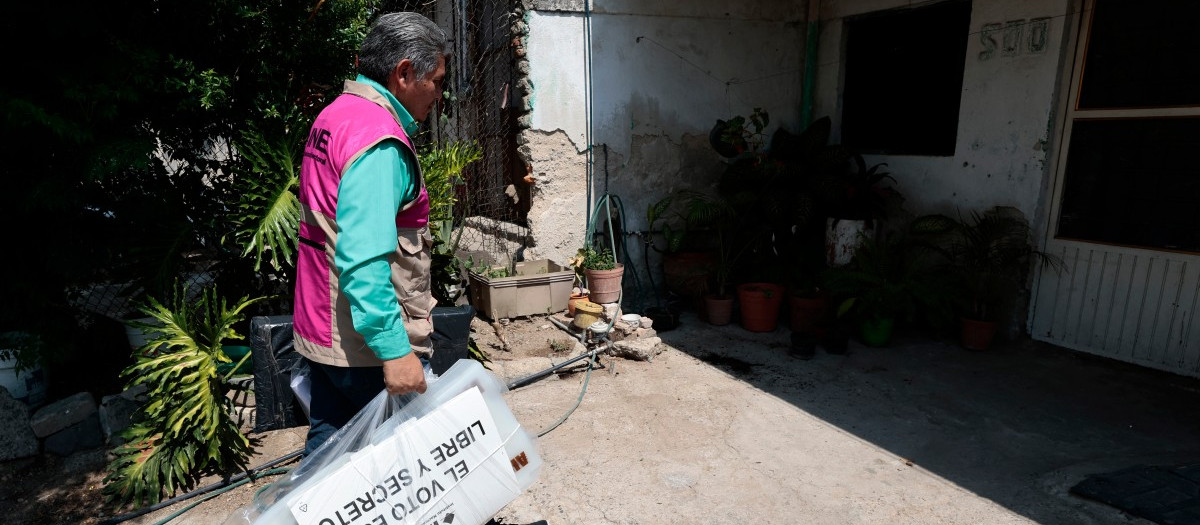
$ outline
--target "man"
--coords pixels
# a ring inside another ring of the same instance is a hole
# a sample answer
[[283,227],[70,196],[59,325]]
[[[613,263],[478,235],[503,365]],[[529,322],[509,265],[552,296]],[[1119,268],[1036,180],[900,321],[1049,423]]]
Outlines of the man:
[[308,360],[311,370],[310,426],[305,453],[312,454],[327,438],[344,425],[384,387],[392,395],[426,391],[425,368],[432,351],[430,314],[435,302],[430,291],[430,249],[433,241],[428,230],[429,201],[410,136],[440,100],[448,45],[444,31],[418,13],[385,13],[373,24],[359,51],[357,79],[345,83],[343,93],[318,115],[310,131],[302,161],[299,198],[301,204],[294,320],[295,349]]

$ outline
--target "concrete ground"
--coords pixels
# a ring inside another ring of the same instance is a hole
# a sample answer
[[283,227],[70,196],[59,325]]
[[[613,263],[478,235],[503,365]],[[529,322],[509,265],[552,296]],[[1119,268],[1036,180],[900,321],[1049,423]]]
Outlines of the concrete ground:
[[[868,348],[852,343],[848,355],[818,354],[808,362],[787,355],[788,331],[754,335],[737,326],[711,327],[685,314],[681,328],[660,334],[669,349],[649,363],[605,359],[610,369],[593,371],[583,401],[565,422],[539,440],[546,465],[537,483],[496,517],[503,524],[848,523],[992,524],[1005,523],[1101,524],[1149,523],[1108,506],[1068,494],[1068,490],[1087,475],[1143,464],[1175,464],[1200,460],[1200,382],[1034,343],[1017,344],[987,352],[970,352],[948,343],[898,339],[890,348]],[[510,392],[509,404],[526,428],[536,433],[557,421],[577,400],[585,375],[543,380]]]
[[[890,348],[868,348],[852,343],[848,355],[828,355],[821,350],[808,362],[787,356],[788,331],[754,334],[736,326],[712,327],[685,313],[680,328],[659,334],[667,348],[651,362],[604,358],[605,368],[593,371],[578,409],[538,441],[545,464],[537,482],[495,517],[500,524],[850,524],[977,524],[1036,523],[1059,524],[1148,524],[1111,507],[1067,493],[1087,475],[1145,464],[1175,464],[1200,460],[1200,382],[1034,343],[1016,344],[986,352],[970,352],[948,343],[899,339]],[[507,393],[509,404],[524,427],[535,434],[552,426],[578,401],[586,376],[579,371],[536,381]],[[171,523],[220,523],[265,483],[259,481],[200,504]],[[302,428],[262,434],[262,461],[293,451],[303,440]],[[510,381],[552,366],[549,358],[492,363],[494,372]],[[151,524],[182,507],[182,503],[128,522]]]

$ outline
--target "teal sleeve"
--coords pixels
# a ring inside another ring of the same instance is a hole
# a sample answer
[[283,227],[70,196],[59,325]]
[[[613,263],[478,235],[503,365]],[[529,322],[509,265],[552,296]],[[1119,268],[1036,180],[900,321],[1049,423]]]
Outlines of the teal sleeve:
[[374,146],[352,164],[345,173],[339,186],[336,218],[338,231],[334,262],[339,272],[341,293],[348,298],[354,328],[365,338],[367,344],[381,361],[402,357],[411,352],[411,345],[403,324],[400,305],[391,281],[391,270],[387,258],[397,250],[398,244],[395,218],[398,210],[415,192],[411,161],[395,141],[389,140]]

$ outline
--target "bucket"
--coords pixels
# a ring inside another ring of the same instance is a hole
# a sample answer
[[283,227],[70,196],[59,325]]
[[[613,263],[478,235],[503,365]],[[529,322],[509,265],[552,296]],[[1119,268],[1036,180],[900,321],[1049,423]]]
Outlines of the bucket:
[[[5,348],[0,348],[0,387],[6,388],[13,398],[24,403],[30,407],[38,407],[46,401],[48,387],[44,370],[38,363],[17,372],[18,362],[15,353],[18,349],[8,348],[6,343]],[[13,332],[4,335],[3,340],[11,343],[22,339],[36,341],[33,337],[19,332]]]
[[[222,345],[222,352],[231,359],[232,363],[222,363],[217,366],[218,374],[223,375],[228,374],[245,356],[251,352],[251,348],[247,346],[229,345]],[[248,358],[237,369],[233,375],[243,375],[253,373],[253,358]]]
[[600,319],[604,309],[602,305],[589,301],[581,301],[576,304],[576,308],[575,315],[572,321],[572,325],[581,330],[586,329],[592,324]]

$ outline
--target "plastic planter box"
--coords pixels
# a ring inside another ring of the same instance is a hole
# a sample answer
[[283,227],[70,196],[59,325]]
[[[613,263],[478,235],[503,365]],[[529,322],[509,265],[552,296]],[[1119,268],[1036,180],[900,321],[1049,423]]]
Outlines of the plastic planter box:
[[566,309],[574,280],[574,272],[548,260],[534,260],[516,263],[515,267],[516,275],[507,277],[489,278],[470,271],[470,302],[481,314],[492,320],[538,314],[556,313]]

